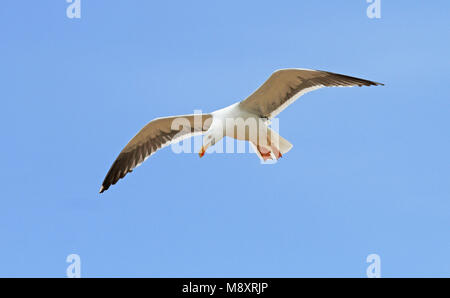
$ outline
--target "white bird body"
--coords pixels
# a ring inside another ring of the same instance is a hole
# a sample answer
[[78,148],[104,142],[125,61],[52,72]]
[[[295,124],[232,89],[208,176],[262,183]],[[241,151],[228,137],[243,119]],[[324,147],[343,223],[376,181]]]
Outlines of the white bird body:
[[[268,127],[269,122],[269,118],[263,118],[256,114],[248,111],[242,108],[239,101],[222,109],[212,112],[212,122],[210,127],[204,134],[204,143],[200,155],[202,157],[207,148],[218,142],[224,137],[228,137],[243,141],[249,141],[260,159],[264,161],[268,159],[263,157],[261,150],[265,151],[272,154],[270,159],[279,158],[283,154],[287,153],[292,147],[290,143],[279,136],[273,130]],[[270,145],[274,146],[273,151]],[[282,139],[281,146],[279,144]]]
[[236,130],[239,121],[235,121],[240,119],[243,123],[253,120],[256,124],[262,119],[257,115],[247,111],[241,108],[239,104],[241,102],[238,102],[219,110],[217,110],[211,113],[213,117],[212,123],[210,129],[205,133],[206,137],[210,132],[215,135],[214,136],[219,138],[225,136],[231,137],[240,140],[248,140],[249,134],[240,135],[234,134],[235,128]]
[[158,150],[170,144],[199,133],[204,134],[202,148],[199,154],[201,158],[209,146],[213,146],[225,136],[249,142],[260,159],[264,161],[278,159],[292,148],[292,144],[280,136],[269,127],[270,120],[305,93],[324,87],[378,86],[384,84],[329,72],[305,69],[283,69],[274,72],[267,81],[246,99],[208,114],[196,115],[188,115],[158,118],[150,122],[126,145],[113,164],[107,174],[100,189],[100,193],[106,190],[144,161]]

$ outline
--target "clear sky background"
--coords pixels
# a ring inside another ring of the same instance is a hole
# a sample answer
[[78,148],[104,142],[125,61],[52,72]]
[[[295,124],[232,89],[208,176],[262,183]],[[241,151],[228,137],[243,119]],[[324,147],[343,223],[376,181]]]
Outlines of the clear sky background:
[[[449,1],[382,1],[381,19],[368,19],[366,0],[338,1],[116,1],[82,0],[81,19],[68,19],[65,1],[6,1],[0,5],[0,130],[2,135],[0,185],[0,276],[65,277],[68,254],[80,254],[83,277],[366,277],[366,256],[379,253],[383,277],[450,276],[450,38]],[[276,165],[261,165],[255,154],[209,154],[200,160],[197,154],[175,154],[168,148],[159,152],[101,196],[98,192],[101,182],[116,156],[131,137],[151,119],[162,116],[191,113],[196,109],[209,112],[246,98],[276,69],[294,67],[321,69],[383,82],[386,87],[321,89],[308,94],[280,114],[280,134],[295,145]]]

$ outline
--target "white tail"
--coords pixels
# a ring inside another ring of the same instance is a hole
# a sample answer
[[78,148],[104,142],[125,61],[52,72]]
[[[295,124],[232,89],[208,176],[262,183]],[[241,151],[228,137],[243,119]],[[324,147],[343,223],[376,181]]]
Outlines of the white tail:
[[258,145],[250,141],[253,149],[262,162],[269,160],[275,161],[292,149],[293,145],[270,128],[267,128],[267,136],[268,140],[267,145]]
[[[278,149],[283,155],[290,151],[292,149],[293,145],[288,141],[279,135],[274,131],[272,129],[268,128],[269,133],[270,132],[269,136],[271,136],[271,139]],[[278,141],[278,145],[277,143]]]

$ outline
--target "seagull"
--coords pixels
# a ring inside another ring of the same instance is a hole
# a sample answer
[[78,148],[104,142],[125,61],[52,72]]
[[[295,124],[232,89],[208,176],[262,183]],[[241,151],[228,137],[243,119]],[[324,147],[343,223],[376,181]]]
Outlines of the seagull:
[[[282,69],[274,72],[257,90],[244,100],[208,114],[196,114],[156,118],[143,127],[129,142],[119,154],[106,175],[99,192],[102,193],[129,173],[157,151],[171,144],[196,135],[203,135],[202,146],[198,156],[203,157],[208,147],[212,146],[225,136],[249,142],[257,155],[262,161],[277,160],[285,154],[292,148],[292,144],[273,131],[269,126],[272,119],[301,96],[311,91],[325,87],[379,86],[385,84],[325,71],[305,69]],[[246,124],[253,129],[247,129]]]

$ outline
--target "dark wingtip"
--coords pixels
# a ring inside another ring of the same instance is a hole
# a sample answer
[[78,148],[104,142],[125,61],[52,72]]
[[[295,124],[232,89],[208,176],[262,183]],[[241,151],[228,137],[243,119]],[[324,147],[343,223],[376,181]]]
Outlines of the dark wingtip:
[[107,190],[107,188],[106,188],[102,185],[99,191],[100,194]]
[[359,87],[368,86],[385,86],[385,84],[383,83],[376,82],[370,81],[369,80],[367,84],[367,82],[363,84],[358,84]]

